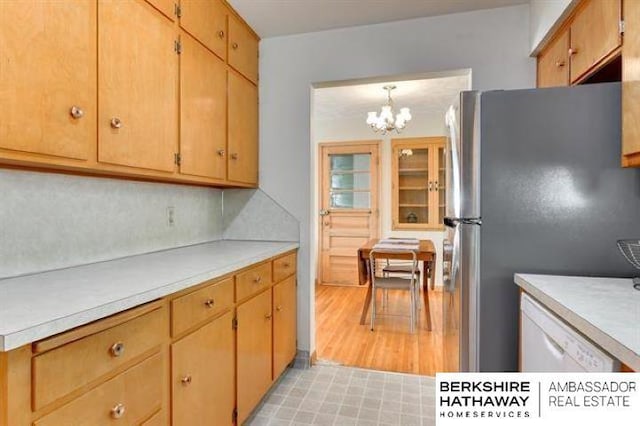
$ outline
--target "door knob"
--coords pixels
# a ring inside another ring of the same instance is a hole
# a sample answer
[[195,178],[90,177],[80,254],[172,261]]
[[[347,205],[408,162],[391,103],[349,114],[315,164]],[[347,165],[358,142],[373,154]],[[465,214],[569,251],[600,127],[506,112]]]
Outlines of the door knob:
[[113,129],[120,129],[122,126],[122,122],[119,118],[115,117],[111,119],[110,124]]
[[183,386],[188,386],[192,381],[192,377],[191,375],[187,375],[181,378],[181,382]]
[[73,105],[70,109],[70,113],[71,117],[75,119],[79,119],[83,117],[84,116],[84,112],[80,107]]
[[123,355],[124,351],[124,343],[120,342],[116,342],[118,343],[113,344],[110,349],[110,352],[113,357],[119,357]]
[[235,50],[237,50],[239,46],[237,42],[236,44],[235,41],[232,45],[232,49]]
[[225,150],[223,149],[219,149],[217,152],[217,153],[220,157],[224,157],[225,153]]
[[223,30],[219,30],[217,34],[220,39],[224,38],[224,34],[225,34]]
[[114,419],[119,419],[123,417],[125,413],[125,408],[124,404],[120,403],[116,404],[111,410],[111,417]]

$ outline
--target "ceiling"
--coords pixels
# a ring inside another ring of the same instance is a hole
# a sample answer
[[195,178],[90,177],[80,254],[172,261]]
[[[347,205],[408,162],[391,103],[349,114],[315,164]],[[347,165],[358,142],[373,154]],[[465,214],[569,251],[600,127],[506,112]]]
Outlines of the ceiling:
[[382,89],[385,84],[393,83],[398,87],[391,93],[396,111],[403,107],[409,107],[413,115],[420,114],[444,114],[460,91],[469,89],[470,75],[456,75],[452,76],[406,81],[362,84],[315,89],[314,94],[314,116],[316,120],[330,120],[357,116],[365,120],[367,112],[372,111],[379,112],[382,105],[386,103],[386,91]]
[[501,7],[526,3],[530,0],[227,0],[236,10],[254,29],[260,37],[264,38],[310,32],[395,21]]

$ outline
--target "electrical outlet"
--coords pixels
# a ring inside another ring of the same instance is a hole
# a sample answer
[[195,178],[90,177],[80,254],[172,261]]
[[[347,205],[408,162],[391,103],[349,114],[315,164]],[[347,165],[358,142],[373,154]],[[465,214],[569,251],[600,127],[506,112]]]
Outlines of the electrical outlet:
[[169,227],[173,227],[175,224],[175,209],[173,206],[169,206],[168,208],[167,206],[167,223]]

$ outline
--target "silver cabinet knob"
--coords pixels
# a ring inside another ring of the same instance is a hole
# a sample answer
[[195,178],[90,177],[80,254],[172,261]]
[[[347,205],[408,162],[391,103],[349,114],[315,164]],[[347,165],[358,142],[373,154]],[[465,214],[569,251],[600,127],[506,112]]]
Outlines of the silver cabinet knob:
[[214,299],[210,298],[211,299],[207,299],[204,303],[207,308],[213,308],[213,307],[215,303]]
[[192,380],[192,376],[191,375],[187,375],[181,378],[181,382],[183,386],[187,386],[191,384]]
[[265,313],[265,319],[267,320],[271,320],[272,316],[272,314],[271,313],[267,313],[266,315]]
[[217,152],[217,153],[220,157],[224,157],[225,153],[225,150],[223,149],[219,149]]
[[558,67],[564,67],[565,65],[565,61],[563,60],[559,60],[555,62],[555,66]]
[[111,410],[111,417],[114,419],[119,419],[123,417],[125,413],[125,408],[124,404],[120,403],[116,404]]
[[260,276],[256,276],[258,277],[255,277],[253,281],[255,282],[253,283],[259,283],[263,280],[262,279]]
[[219,30],[217,34],[220,39],[224,38],[225,33],[224,32],[223,30]]
[[116,342],[118,343],[113,344],[110,349],[110,352],[113,357],[119,357],[123,355],[124,354],[124,350],[125,348],[124,343],[120,342]]
[[84,116],[84,112],[80,107],[73,105],[70,109],[70,113],[71,117],[75,119],[79,119],[83,117]]
[[287,269],[291,266],[290,263],[284,263],[283,266],[283,268]]
[[232,49],[235,50],[237,50],[239,46],[237,42],[236,44],[235,41],[232,45]]
[[231,159],[236,160],[237,160],[239,156],[238,155],[237,153],[232,153],[231,155]]
[[276,311],[280,312],[281,310],[282,312],[282,307],[283,306],[279,305],[276,307]]
[[110,124],[113,129],[120,129],[122,126],[122,122],[119,118],[115,117],[111,119]]

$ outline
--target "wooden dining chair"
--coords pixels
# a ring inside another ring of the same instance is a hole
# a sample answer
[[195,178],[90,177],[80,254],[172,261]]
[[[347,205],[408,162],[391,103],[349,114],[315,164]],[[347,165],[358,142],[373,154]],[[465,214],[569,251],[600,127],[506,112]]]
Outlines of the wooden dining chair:
[[[414,250],[406,249],[377,249],[375,248],[370,251],[370,257],[369,261],[372,297],[371,298],[371,330],[374,331],[374,326],[376,314],[376,289],[391,290],[404,290],[408,291],[410,299],[410,330],[412,334],[415,330],[417,325],[418,313],[417,315],[419,296],[419,282],[417,279],[417,255]],[[399,255],[407,258],[411,263],[410,275],[391,276],[383,272],[383,276],[378,276],[376,264],[376,261],[381,260],[387,261],[391,258],[397,258]]]

